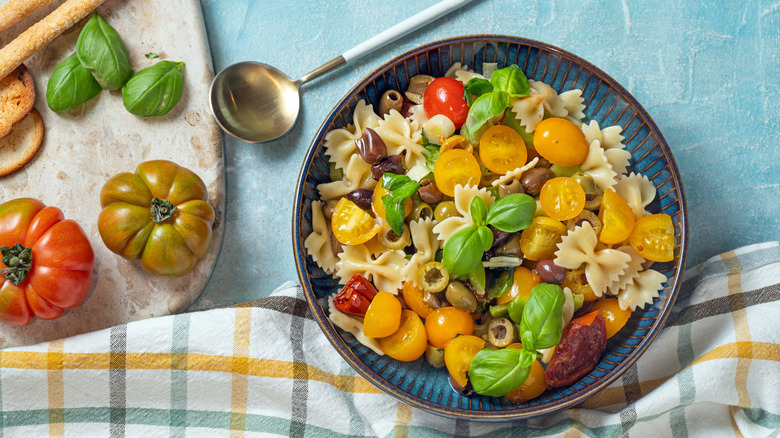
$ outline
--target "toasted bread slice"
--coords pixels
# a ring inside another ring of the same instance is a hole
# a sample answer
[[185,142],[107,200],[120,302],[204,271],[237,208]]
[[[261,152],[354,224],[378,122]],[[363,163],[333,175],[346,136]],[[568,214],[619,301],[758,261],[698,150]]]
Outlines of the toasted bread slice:
[[44,124],[40,114],[34,107],[21,121],[14,125],[10,134],[0,139],[0,176],[5,176],[21,168],[35,156],[39,149],[43,141],[44,135]]
[[5,137],[10,133],[14,124],[22,120],[33,108],[35,100],[35,90],[32,77],[25,65],[21,65],[6,77],[0,79],[0,137]]

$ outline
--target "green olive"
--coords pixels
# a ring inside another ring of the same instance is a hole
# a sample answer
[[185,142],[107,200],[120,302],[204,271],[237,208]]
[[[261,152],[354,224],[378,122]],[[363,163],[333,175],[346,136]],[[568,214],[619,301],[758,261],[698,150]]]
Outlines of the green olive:
[[514,341],[515,337],[515,326],[508,318],[497,318],[490,322],[488,333],[488,341],[493,345],[500,348],[506,347]]
[[419,268],[417,278],[420,285],[424,290],[432,293],[436,293],[440,292],[446,288],[449,282],[449,274],[444,265],[441,263],[433,261],[425,264]]
[[477,307],[477,300],[475,296],[468,287],[459,281],[451,281],[447,287],[445,294],[448,302],[454,307],[469,313],[473,313]]
[[570,230],[574,230],[575,227],[580,225],[584,222],[590,222],[593,228],[596,235],[600,234],[602,227],[601,222],[596,214],[588,210],[584,210],[575,217],[567,221],[567,225]]
[[460,215],[455,205],[454,201],[444,201],[439,203],[434,211],[434,217],[437,222],[441,222],[447,218]]
[[344,177],[344,170],[341,168],[337,168],[335,163],[331,162],[330,164],[329,162],[329,176],[331,181],[341,181]]
[[383,225],[378,234],[378,238],[381,244],[386,248],[390,250],[396,250],[405,248],[411,242],[410,235],[410,231],[407,225],[403,224],[403,233],[400,237],[392,230],[388,224]]
[[338,202],[338,200],[327,200],[323,208],[323,213],[325,217],[329,220],[333,219],[332,218],[333,213]]
[[593,195],[586,194],[586,200],[584,208],[588,210],[596,210],[600,208],[602,200],[602,195],[599,194]]
[[440,368],[445,366],[444,357],[444,350],[435,347],[429,344],[425,351],[425,357],[429,364],[436,368]]
[[571,177],[580,184],[586,194],[597,194],[598,192],[597,187],[594,180],[591,175],[580,173],[576,173]]
[[409,216],[410,221],[419,221],[423,219],[432,218],[434,215],[432,207],[428,204],[421,201],[414,204],[411,212]]

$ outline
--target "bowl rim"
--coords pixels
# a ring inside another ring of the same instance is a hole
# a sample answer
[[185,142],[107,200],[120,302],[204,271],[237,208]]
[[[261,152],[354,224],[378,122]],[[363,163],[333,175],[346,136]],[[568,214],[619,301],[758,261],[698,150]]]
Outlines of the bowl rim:
[[[402,53],[383,63],[362,79],[348,91],[330,111],[318,129],[308,149],[299,172],[296,188],[292,224],[292,235],[297,273],[307,302],[315,320],[338,353],[364,378],[384,392],[411,406],[450,418],[493,422],[522,420],[552,414],[582,402],[596,394],[622,376],[627,369],[635,364],[663,328],[671,312],[681,287],[687,258],[688,236],[687,211],[685,194],[677,164],[663,135],[647,111],[622,85],[601,69],[577,55],[551,44],[527,38],[497,34],[474,34],[440,39],[416,47]],[[653,135],[657,138],[660,149],[666,160],[678,194],[680,222],[679,262],[666,303],[659,311],[659,318],[628,359],[577,395],[540,406],[528,407],[519,412],[515,409],[478,411],[438,404],[418,398],[383,379],[356,357],[343,341],[330,322],[322,307],[317,302],[318,298],[313,291],[304,268],[305,258],[300,231],[304,177],[308,172],[325,129],[350,100],[391,66],[434,48],[461,43],[477,43],[487,41],[525,45],[553,53],[583,66],[588,72],[605,82],[637,111]]]

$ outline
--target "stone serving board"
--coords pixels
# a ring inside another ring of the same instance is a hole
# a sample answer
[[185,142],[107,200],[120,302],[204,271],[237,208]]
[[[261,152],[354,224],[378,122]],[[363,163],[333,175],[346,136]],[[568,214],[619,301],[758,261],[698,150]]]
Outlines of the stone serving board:
[[[58,63],[74,52],[78,35],[86,20],[76,25],[26,62],[34,77],[37,95],[35,106],[41,113],[45,123],[45,140],[36,157],[21,170],[0,179],[0,202],[22,197],[39,198],[44,204],[59,207],[67,218],[76,220],[88,235],[96,256],[92,290],[81,306],[68,311],[58,320],[36,320],[22,329],[0,323],[0,348],[33,344],[105,328],[136,320],[182,312],[191,305],[204,289],[214,267],[222,241],[224,225],[225,179],[222,136],[210,113],[207,96],[213,73],[199,0],[109,0],[97,10],[119,33],[127,46],[134,70],[138,71],[161,60],[184,61],[184,90],[180,103],[164,117],[145,119],[132,115],[125,110],[120,92],[103,92],[92,101],[66,113],[54,113],[47,106],[45,96],[48,79]],[[146,273],[137,261],[128,261],[109,251],[102,242],[97,229],[97,219],[100,212],[99,193],[104,183],[115,174],[126,171],[133,172],[139,163],[154,159],[171,160],[197,173],[207,185],[210,203],[216,212],[213,237],[208,254],[193,272],[178,278],[162,278]],[[55,9],[62,1],[57,1],[0,34],[0,44],[5,45],[20,33]],[[159,53],[159,59],[146,59],[146,53]]]

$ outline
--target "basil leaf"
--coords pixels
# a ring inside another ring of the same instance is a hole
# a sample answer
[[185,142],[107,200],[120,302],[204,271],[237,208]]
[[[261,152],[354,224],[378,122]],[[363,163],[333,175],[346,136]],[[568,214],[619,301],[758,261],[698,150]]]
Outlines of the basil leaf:
[[530,91],[530,86],[528,80],[520,68],[516,65],[512,65],[512,66],[497,70],[491,75],[490,81],[495,90],[505,91],[510,97],[517,97],[528,96]]
[[403,234],[404,212],[405,214],[404,207],[405,199],[399,202],[397,198],[395,198],[391,195],[385,195],[381,198],[385,211],[385,217],[389,226],[397,236],[401,236]]
[[137,73],[129,80],[122,90],[123,102],[126,109],[133,114],[145,117],[165,115],[177,104],[181,96],[183,84],[182,69],[185,63],[181,62],[161,61],[156,64]]
[[392,196],[398,200],[402,200],[405,201],[417,192],[417,190],[419,187],[419,183],[413,181],[407,177],[406,177],[408,181],[399,187],[396,188],[391,191]]
[[109,25],[101,16],[95,12],[79,34],[76,47],[76,53],[83,67],[90,71],[102,88],[109,90],[117,90],[126,84],[133,74],[127,48],[114,28]]
[[530,296],[523,309],[522,316],[520,323],[521,340],[524,347],[530,350],[540,350],[554,346],[560,341],[563,326],[562,315],[562,310],[565,300],[565,296],[560,286],[546,283],[541,283],[532,289]]
[[484,94],[493,91],[493,86],[490,81],[482,78],[473,78],[464,86],[464,98],[469,106],[471,106],[475,99]]
[[479,237],[482,247],[483,253],[489,250],[492,246],[494,236],[492,232],[488,227],[484,226],[477,227],[477,233]]
[[531,366],[536,358],[536,354],[522,349],[508,349],[494,350],[484,349],[478,352],[472,361],[468,373],[470,382],[477,393],[483,395],[498,397],[502,396],[519,387],[525,382],[529,375]]
[[503,91],[495,91],[481,95],[478,97],[470,108],[466,120],[465,125],[469,138],[475,134],[483,125],[491,119],[503,113],[509,104],[509,97],[507,93]]
[[525,194],[515,193],[517,194],[511,194],[497,200],[491,207],[487,215],[487,223],[504,232],[516,232],[526,228],[531,225],[534,214],[536,210],[536,203],[533,198]]
[[508,303],[508,312],[510,319],[514,322],[518,324],[522,321],[523,310],[529,298],[525,296],[518,296]]
[[390,173],[384,173],[382,177],[382,187],[390,191],[402,186],[402,185],[411,180],[410,178],[405,175],[401,175]]
[[478,296],[482,296],[485,294],[486,280],[486,276],[485,269],[481,261],[468,274],[468,279]]
[[423,150],[421,150],[421,153],[426,160],[426,166],[432,173],[434,170],[434,165],[440,154],[440,146],[432,145],[425,145]]
[[470,204],[470,213],[472,221],[478,226],[483,226],[486,224],[486,220],[488,209],[487,205],[483,199],[479,196],[475,196],[472,200]]
[[480,261],[483,253],[481,240],[478,231],[477,227],[467,227],[458,231],[446,241],[444,245],[442,262],[451,276],[465,275],[475,268]]
[[514,268],[506,269],[501,270],[495,269],[490,269],[491,275],[488,276],[488,287],[487,291],[488,295],[488,301],[499,297],[506,293],[511,287],[513,283],[514,272]]
[[78,59],[77,55],[73,54],[65,59],[56,67],[48,81],[46,95],[47,103],[51,110],[58,112],[74,108],[92,99],[98,95],[102,89],[91,73],[84,68]]

